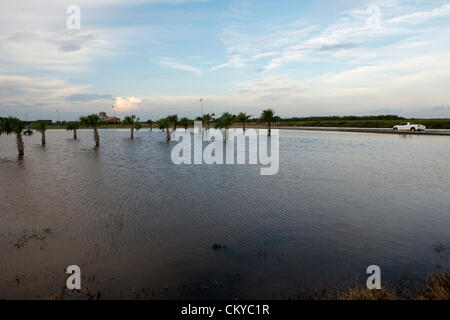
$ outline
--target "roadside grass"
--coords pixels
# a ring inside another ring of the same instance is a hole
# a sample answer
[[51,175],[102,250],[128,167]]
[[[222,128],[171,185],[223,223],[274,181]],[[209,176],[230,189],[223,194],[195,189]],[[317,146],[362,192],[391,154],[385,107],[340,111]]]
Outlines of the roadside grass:
[[[450,119],[408,119],[404,120],[337,120],[330,121],[324,120],[298,121],[282,121],[277,124],[283,126],[293,126],[316,127],[342,127],[365,128],[390,128],[403,122],[410,122],[425,125],[429,129],[450,129]],[[249,125],[255,124],[257,123],[249,123]]]
[[371,290],[357,286],[350,287],[344,291],[329,295],[316,295],[315,299],[348,300],[450,300],[450,274],[440,274],[434,273],[426,280],[421,283],[415,284],[411,284],[406,281],[398,282],[390,284],[386,284],[379,290]]

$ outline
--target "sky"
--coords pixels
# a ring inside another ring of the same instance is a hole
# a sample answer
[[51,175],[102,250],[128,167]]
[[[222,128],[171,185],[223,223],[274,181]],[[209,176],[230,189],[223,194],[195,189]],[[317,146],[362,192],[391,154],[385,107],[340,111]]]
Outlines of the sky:
[[[200,97],[204,102],[204,112],[217,114],[246,112],[257,118],[263,109],[272,108],[282,117],[303,116],[396,114],[408,117],[450,117],[450,1],[426,0],[382,0],[376,1],[354,0],[129,0],[0,0],[0,116],[15,116],[25,120],[47,119],[74,120],[83,115],[104,111],[121,117],[134,113],[144,120],[161,118],[174,113],[192,118],[200,115]],[[80,20],[69,10],[70,4],[80,8]]]

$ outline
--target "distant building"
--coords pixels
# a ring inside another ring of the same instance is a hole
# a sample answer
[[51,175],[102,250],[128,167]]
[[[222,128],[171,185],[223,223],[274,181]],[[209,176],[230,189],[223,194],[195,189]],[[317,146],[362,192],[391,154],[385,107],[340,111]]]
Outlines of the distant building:
[[108,116],[106,112],[100,112],[99,115],[100,121],[105,122],[103,123],[114,124],[120,124],[121,122],[120,118],[116,117],[112,117]]

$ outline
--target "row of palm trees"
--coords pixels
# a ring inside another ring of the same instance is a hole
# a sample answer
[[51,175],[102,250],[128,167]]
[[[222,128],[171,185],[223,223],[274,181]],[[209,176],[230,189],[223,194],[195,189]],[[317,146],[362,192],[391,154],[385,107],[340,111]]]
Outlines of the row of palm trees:
[[[220,128],[228,130],[231,125],[236,122],[242,123],[244,133],[246,129],[246,123],[251,119],[251,115],[245,113],[241,113],[234,115],[226,111],[220,118],[215,118],[215,114],[206,114],[195,119],[201,121],[207,132],[213,122],[216,129]],[[22,134],[31,135],[33,131],[25,128],[25,123],[18,119],[13,117],[7,118],[0,118],[0,134],[15,134],[17,147],[19,156],[24,156],[24,147]],[[81,127],[88,127],[93,129],[95,146],[99,148],[100,142],[100,138],[98,132],[98,127],[102,124],[98,114],[91,114],[91,115],[80,117],[80,121],[67,122],[66,129],[73,132],[73,138],[77,140],[77,130]],[[186,130],[189,126],[193,124],[193,121],[185,117],[178,120],[178,115],[171,115],[158,121],[157,122],[159,129],[166,132],[166,141],[171,141],[170,127],[174,133],[179,125]],[[139,130],[142,126],[139,118],[134,115],[124,117],[122,124],[130,128],[130,137],[134,140],[134,131]],[[260,120],[268,124],[268,135],[271,136],[271,125],[275,122],[279,122],[280,118],[276,116],[273,109],[266,109],[261,113]],[[49,122],[42,120],[33,123],[32,128],[41,133],[41,144],[46,145],[46,139],[45,133]],[[152,131],[155,122],[148,119],[147,123]]]

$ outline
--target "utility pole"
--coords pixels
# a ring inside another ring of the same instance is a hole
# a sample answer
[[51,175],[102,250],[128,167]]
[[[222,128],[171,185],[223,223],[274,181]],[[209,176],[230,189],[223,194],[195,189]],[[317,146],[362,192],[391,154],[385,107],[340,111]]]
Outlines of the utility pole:
[[114,127],[116,127],[116,120],[115,111],[114,104],[112,107],[113,111]]

